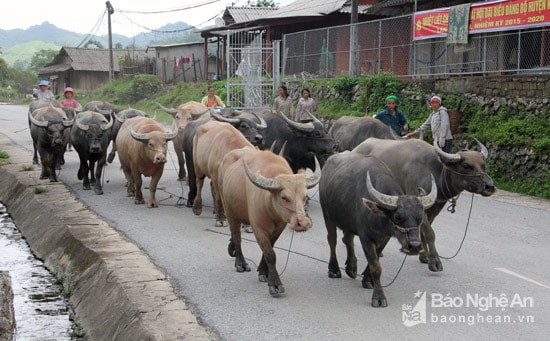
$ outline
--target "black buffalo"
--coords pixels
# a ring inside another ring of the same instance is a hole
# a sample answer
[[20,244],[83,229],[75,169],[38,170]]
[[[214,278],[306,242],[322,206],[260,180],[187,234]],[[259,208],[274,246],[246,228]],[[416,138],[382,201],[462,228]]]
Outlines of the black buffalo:
[[391,169],[399,183],[407,194],[413,195],[418,193],[418,188],[428,186],[430,179],[429,174],[434,174],[438,188],[438,196],[437,201],[430,209],[426,210],[427,218],[422,226],[422,235],[425,251],[421,255],[420,260],[424,263],[428,263],[430,271],[442,271],[443,269],[441,261],[435,246],[435,233],[432,227],[432,223],[448,201],[456,197],[464,190],[484,196],[491,196],[496,190],[493,182],[486,172],[486,161],[489,153],[483,144],[475,140],[480,150],[463,150],[453,154],[443,152],[435,142],[433,146],[424,141],[416,139],[408,140],[394,140],[369,138],[356,147],[352,152],[375,156],[381,159]]
[[381,268],[378,258],[391,237],[396,237],[401,245],[401,251],[407,254],[418,254],[422,248],[420,226],[426,209],[434,204],[437,194],[436,186],[433,176],[429,195],[406,195],[389,170],[378,158],[350,152],[344,152],[330,157],[322,170],[319,186],[320,202],[327,231],[327,237],[330,248],[329,277],[340,278],[341,274],[336,255],[337,227],[343,230],[344,234],[343,240],[347,247],[346,274],[355,279],[357,272],[357,259],[355,255],[353,239],[355,235],[359,236],[368,264],[363,273],[362,285],[366,288],[374,288],[371,305],[375,307],[387,307],[387,302],[380,282]]
[[384,139],[395,139],[399,138],[390,127],[379,120],[378,119],[366,116],[362,117],[346,116],[342,116],[332,124],[328,134],[338,145],[338,150],[340,151],[351,150],[368,138],[373,137]]
[[[45,99],[37,99],[39,100],[34,100],[30,103],[29,108],[29,112],[31,113],[40,108],[52,106],[56,108],[61,108],[65,113],[68,119],[69,120],[73,120],[78,111],[80,111],[75,108],[67,107],[62,106],[61,103],[55,100]],[[58,164],[55,166],[59,169],[61,165],[65,164],[64,156],[65,150],[61,156],[58,160]],[[35,148],[33,155],[33,164],[39,164],[38,154]],[[29,119],[29,127],[32,125]],[[70,141],[68,145],[70,147]]]
[[279,154],[283,148],[282,156],[286,159],[292,169],[295,173],[300,169],[315,169],[315,156],[322,167],[329,156],[333,154],[337,148],[333,139],[328,136],[322,123],[314,116],[310,114],[311,120],[300,121],[298,122],[290,120],[283,114],[276,114],[269,112],[264,112],[259,115],[267,122],[268,129],[263,132],[263,142],[262,149],[270,149],[275,153]]
[[39,155],[42,168],[40,179],[44,179],[49,178],[51,182],[58,182],[56,169],[59,164],[70,138],[70,129],[74,122],[74,117],[71,121],[62,109],[51,106],[40,108],[28,113],[30,128],[30,133],[33,141],[34,153]]
[[259,130],[263,133],[267,131],[266,121],[258,115],[254,114],[250,116],[241,112],[228,108],[223,109],[215,107],[210,110],[211,117],[188,122],[185,127],[183,133],[183,149],[187,171],[187,181],[189,189],[186,207],[193,207],[193,201],[197,194],[196,176],[193,161],[193,142],[197,128],[212,119],[228,123],[232,125],[243,134],[246,139],[256,146],[262,145],[263,137]]
[[76,118],[74,126],[71,131],[71,143],[79,155],[80,165],[77,175],[78,179],[83,181],[83,189],[87,190],[91,189],[90,185],[94,185],[94,192],[99,195],[103,194],[101,179],[103,168],[106,162],[107,150],[109,143],[109,134],[114,120],[107,120],[103,114],[90,111],[86,111],[78,114]]

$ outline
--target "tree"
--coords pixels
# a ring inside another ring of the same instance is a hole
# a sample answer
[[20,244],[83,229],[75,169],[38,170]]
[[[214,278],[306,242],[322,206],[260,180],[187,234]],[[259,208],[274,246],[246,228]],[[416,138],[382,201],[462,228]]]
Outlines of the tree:
[[88,48],[90,45],[94,45],[96,47],[102,49],[100,48],[104,48],[103,47],[102,43],[97,40],[93,39],[89,39],[84,46],[84,48]]
[[3,58],[0,58],[0,86],[4,86],[5,85],[5,81],[7,77],[8,71],[8,66],[6,62]]
[[257,0],[255,4],[254,3],[252,0],[248,0],[247,2],[247,6],[252,7],[267,7],[274,8],[278,7],[274,0]]
[[42,49],[34,54],[30,62],[30,70],[35,72],[36,73],[42,69],[46,64],[51,62],[54,59],[58,52],[58,50],[47,49],[49,50]]

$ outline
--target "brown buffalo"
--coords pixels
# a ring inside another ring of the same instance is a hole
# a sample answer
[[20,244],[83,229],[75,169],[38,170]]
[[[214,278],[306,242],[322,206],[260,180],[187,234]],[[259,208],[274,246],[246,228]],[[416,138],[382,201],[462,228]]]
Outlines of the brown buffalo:
[[252,143],[246,139],[240,131],[229,123],[214,121],[209,121],[197,128],[193,143],[193,162],[197,187],[196,194],[193,204],[193,212],[197,215],[202,214],[202,197],[201,193],[205,177],[209,177],[211,181],[212,196],[214,201],[214,211],[216,215],[216,226],[223,226],[225,218],[221,201],[218,194],[217,184],[218,178],[218,168],[226,154],[232,150],[247,147],[253,148]]
[[284,158],[269,151],[260,151],[249,146],[239,149],[233,150],[225,156],[219,168],[218,187],[231,232],[231,239],[228,250],[231,256],[235,256],[235,266],[237,272],[251,271],[243,255],[241,247],[241,224],[251,225],[257,241],[262,251],[262,257],[258,267],[259,281],[268,282],[270,295],[276,296],[285,291],[277,272],[274,245],[288,223],[292,230],[300,232],[310,229],[312,224],[305,207],[308,195],[307,189],[313,187],[319,182],[321,172],[319,163],[315,157],[315,173],[307,178],[304,168],[294,174],[288,163]]
[[194,101],[190,101],[180,105],[176,108],[167,108],[158,103],[157,103],[160,108],[171,115],[173,118],[171,130],[179,132],[177,136],[173,141],[174,148],[178,161],[179,168],[178,175],[178,181],[185,181],[187,176],[185,168],[185,159],[183,150],[184,136],[184,130],[188,122],[193,120],[197,120],[200,118],[205,118],[210,116],[210,112],[208,107],[199,102]]
[[142,180],[141,175],[152,178],[149,187],[149,197],[147,201],[147,207],[152,208],[158,207],[155,197],[157,185],[162,175],[166,161],[167,149],[168,149],[167,142],[175,138],[178,132],[166,132],[165,128],[159,123],[153,119],[139,116],[127,120],[123,123],[117,136],[116,141],[117,150],[122,168],[128,182],[127,189],[128,196],[135,196],[135,204],[144,204],[143,195],[141,190]]

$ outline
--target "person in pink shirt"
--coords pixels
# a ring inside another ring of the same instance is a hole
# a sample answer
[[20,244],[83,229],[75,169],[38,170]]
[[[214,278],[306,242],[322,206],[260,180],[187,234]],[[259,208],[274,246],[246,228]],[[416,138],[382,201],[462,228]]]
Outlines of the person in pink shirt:
[[65,107],[69,107],[77,109],[81,109],[81,105],[74,99],[75,95],[75,94],[74,90],[70,87],[66,87],[64,91],[63,100],[61,100],[61,105]]

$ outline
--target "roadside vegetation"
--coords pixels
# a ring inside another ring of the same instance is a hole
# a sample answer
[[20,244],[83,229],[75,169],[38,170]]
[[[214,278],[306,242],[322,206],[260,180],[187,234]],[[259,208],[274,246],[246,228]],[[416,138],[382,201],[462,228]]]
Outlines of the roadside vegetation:
[[[485,143],[497,145],[501,148],[523,148],[533,155],[538,163],[547,164],[550,151],[550,108],[548,104],[538,106],[518,101],[511,104],[503,104],[496,110],[491,106],[468,101],[465,93],[442,94],[444,106],[450,109],[462,109],[463,113],[460,125],[460,134],[456,139],[467,139],[474,137]],[[328,119],[335,119],[344,115],[359,116],[368,115],[372,116],[385,107],[385,97],[389,94],[397,94],[401,100],[400,108],[405,114],[412,129],[416,128],[427,118],[429,111],[426,100],[433,94],[424,92],[418,84],[403,81],[391,73],[383,72],[375,76],[359,77],[343,76],[330,80],[308,80],[298,85],[310,89],[314,98],[319,102],[318,115]],[[213,85],[220,97],[225,98],[226,94],[225,81],[183,83],[173,86],[163,86],[156,76],[139,74],[118,79],[89,94],[76,88],[78,96],[77,100],[83,105],[92,100],[105,100],[122,109],[130,107],[142,110],[155,117],[159,121],[167,124],[171,122],[172,117],[158,107],[158,103],[168,107],[175,107],[191,100],[200,101],[205,94],[209,84]],[[550,199],[550,174],[536,177],[513,177],[501,174],[498,169],[506,165],[496,165],[489,163],[488,171],[498,187],[510,191]]]
[[0,151],[0,164],[9,164],[9,153],[5,151],[1,150]]

